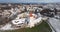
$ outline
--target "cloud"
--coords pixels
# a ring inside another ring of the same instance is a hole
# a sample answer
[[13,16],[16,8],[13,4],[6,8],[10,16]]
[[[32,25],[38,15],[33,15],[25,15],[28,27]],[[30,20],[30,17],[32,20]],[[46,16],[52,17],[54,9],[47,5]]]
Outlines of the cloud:
[[58,0],[0,0],[0,3],[31,3],[29,2],[36,3],[42,3],[40,2],[47,3],[56,2],[60,2],[60,0],[56,1]]

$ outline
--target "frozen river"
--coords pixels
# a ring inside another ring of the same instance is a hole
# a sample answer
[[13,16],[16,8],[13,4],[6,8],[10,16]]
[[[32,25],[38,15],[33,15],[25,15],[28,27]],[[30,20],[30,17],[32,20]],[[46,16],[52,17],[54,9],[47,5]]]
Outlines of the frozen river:
[[58,19],[53,18],[49,18],[49,20],[48,20],[52,27],[53,27],[53,31],[58,32],[60,32],[60,20]]

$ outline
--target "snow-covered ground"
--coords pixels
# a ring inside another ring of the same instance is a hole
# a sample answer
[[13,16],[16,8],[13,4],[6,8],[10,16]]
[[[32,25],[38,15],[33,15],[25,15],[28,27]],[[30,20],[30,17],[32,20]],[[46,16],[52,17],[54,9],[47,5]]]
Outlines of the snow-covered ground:
[[36,19],[32,17],[30,17],[30,19],[29,23],[27,27],[30,27],[31,28],[35,26],[35,24],[40,23],[41,23],[42,19],[42,17],[40,17],[37,19]]
[[[40,16],[39,18],[34,20],[30,19],[30,21],[28,25],[26,26],[30,27],[30,28],[35,26],[35,24],[40,23],[40,22],[42,18]],[[0,30],[12,30],[17,29],[19,28],[14,28],[13,29],[12,24],[9,23],[4,26],[0,28]]]
[[0,30],[9,30],[20,29],[18,28],[13,28],[11,24],[9,23],[4,26],[0,28]]
[[[0,30],[15,30],[15,29],[20,29],[19,27],[16,28],[16,27],[12,27],[12,26],[15,25],[15,26],[21,26],[21,25],[18,25],[22,23],[23,24],[26,23],[27,21],[25,21],[26,18],[19,19],[20,17],[22,15],[20,14],[20,16],[18,15],[18,17],[17,18],[6,24],[6,25],[0,28]],[[42,17],[39,17],[37,19],[33,17],[37,15],[35,15],[27,19],[27,20],[30,20],[28,21],[29,22],[26,27],[30,27],[31,28],[34,27],[36,23],[37,24],[37,23],[41,23],[43,18]],[[11,22],[13,23],[11,24]],[[12,25],[12,24],[14,24]],[[23,20],[24,19],[24,20]]]

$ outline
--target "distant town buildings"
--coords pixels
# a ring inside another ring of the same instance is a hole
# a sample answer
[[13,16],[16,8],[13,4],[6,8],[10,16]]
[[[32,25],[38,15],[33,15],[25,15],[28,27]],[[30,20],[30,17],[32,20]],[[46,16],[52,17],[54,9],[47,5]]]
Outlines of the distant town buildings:
[[[22,13],[23,13],[21,17],[20,15],[19,18],[27,18],[29,16],[26,16],[25,12],[31,16],[33,14],[37,14],[35,16],[34,16],[32,17],[38,18],[40,16],[36,16],[37,15],[41,15],[40,14],[44,16],[53,17],[55,17],[53,16],[58,14],[59,16],[60,12],[60,6],[58,5],[53,4],[55,5],[52,4],[42,5],[43,4],[35,5],[36,4],[32,5],[33,4],[28,5],[18,4],[0,4],[0,15],[0,22],[2,22],[1,24],[5,23],[4,24],[9,22],[9,21],[14,20],[13,22],[14,24],[18,24],[16,23],[14,23],[15,20],[14,19],[18,16],[17,15],[21,14]],[[6,21],[7,19],[7,21],[4,22],[5,19]],[[4,20],[2,20],[1,19],[4,19]],[[17,19],[17,21],[18,21],[18,20]],[[22,23],[23,23],[23,22],[22,21]],[[19,23],[19,25],[20,25],[20,24]]]

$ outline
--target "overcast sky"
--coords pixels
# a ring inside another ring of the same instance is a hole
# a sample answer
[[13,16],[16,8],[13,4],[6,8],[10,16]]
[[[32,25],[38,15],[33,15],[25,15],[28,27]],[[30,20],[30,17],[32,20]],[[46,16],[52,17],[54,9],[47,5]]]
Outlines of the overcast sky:
[[0,0],[0,3],[47,3],[56,2],[60,2],[60,0]]

